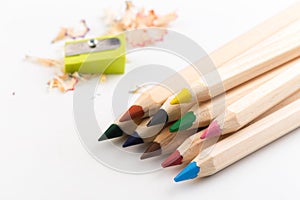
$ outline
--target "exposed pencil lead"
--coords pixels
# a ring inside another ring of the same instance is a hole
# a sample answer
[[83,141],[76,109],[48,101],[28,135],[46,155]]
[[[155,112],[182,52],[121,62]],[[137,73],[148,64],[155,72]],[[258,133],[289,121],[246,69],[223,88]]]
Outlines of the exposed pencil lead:
[[213,121],[209,126],[203,133],[200,138],[203,139],[214,137],[221,135],[222,131],[219,124],[218,125],[217,121]]
[[150,143],[150,144],[144,153],[142,154],[141,159],[145,159],[161,155],[161,148],[160,144],[156,142],[154,142]]
[[174,179],[175,182],[179,182],[187,180],[196,178],[199,172],[200,172],[200,168],[197,166],[196,162],[192,162],[184,168]]
[[193,125],[193,123],[196,119],[196,117],[193,112],[189,111],[191,112],[187,112],[182,118],[177,121],[171,126],[169,130],[171,131],[169,132],[174,132],[182,130],[185,130],[189,128]]
[[192,96],[190,92],[187,88],[185,88],[181,90],[170,102],[171,105],[179,104],[184,103],[188,103],[192,100]]
[[156,112],[147,125],[148,127],[151,126],[159,124],[165,124],[168,120],[168,115],[166,111],[162,109],[161,109]]
[[128,121],[131,120],[139,118],[142,118],[144,116],[144,112],[142,107],[140,106],[134,105],[130,107],[124,115],[120,118],[120,122]]
[[114,138],[121,137],[123,134],[123,132],[118,125],[114,124],[112,124],[103,134],[98,140],[99,141],[101,141]]
[[171,154],[171,155],[160,165],[164,168],[168,167],[182,164],[182,160],[183,158],[180,154],[178,150],[177,150]]
[[124,143],[123,146],[124,148],[127,147],[135,145],[144,143],[143,139],[139,137],[141,136],[138,135],[138,133],[134,132],[131,136],[130,135]]

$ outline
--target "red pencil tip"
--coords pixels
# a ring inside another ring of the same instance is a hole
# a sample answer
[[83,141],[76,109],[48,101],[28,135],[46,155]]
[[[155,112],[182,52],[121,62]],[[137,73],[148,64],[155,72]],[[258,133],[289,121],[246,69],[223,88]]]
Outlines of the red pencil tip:
[[219,124],[218,125],[217,121],[213,121],[209,126],[203,133],[200,138],[200,139],[204,139],[214,137],[221,135],[222,131]]
[[123,115],[119,121],[122,122],[127,121],[138,118],[142,118],[144,116],[144,112],[142,107],[140,106],[134,105],[130,107],[127,112]]
[[171,155],[160,165],[164,168],[168,167],[182,164],[182,160],[183,158],[180,154],[178,150],[177,150],[171,154]]

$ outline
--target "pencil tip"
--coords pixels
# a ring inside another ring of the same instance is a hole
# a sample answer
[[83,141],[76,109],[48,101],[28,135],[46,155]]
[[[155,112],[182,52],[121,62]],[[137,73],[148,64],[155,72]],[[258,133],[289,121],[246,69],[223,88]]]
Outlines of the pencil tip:
[[123,132],[118,125],[114,124],[111,124],[110,126],[102,135],[98,140],[99,141],[101,141],[114,138],[121,137],[123,134]]
[[191,127],[196,119],[196,117],[192,111],[189,111],[191,112],[187,112],[182,118],[178,120],[169,128],[170,132],[174,132],[182,130],[186,130]]
[[150,143],[150,144],[144,153],[142,154],[141,158],[142,160],[145,159],[161,155],[161,148],[160,144],[156,142],[154,142]]
[[203,133],[200,138],[200,139],[204,139],[214,137],[221,135],[222,131],[220,127],[220,126],[217,121],[213,121],[209,126]]
[[120,119],[119,121],[122,122],[131,120],[139,118],[142,118],[144,116],[144,112],[142,107],[137,105],[134,105],[130,107],[124,114]]
[[183,157],[181,156],[179,151],[177,150],[171,154],[171,155],[160,165],[164,168],[168,167],[182,164]]
[[127,147],[135,145],[144,143],[143,139],[141,138],[140,137],[137,132],[135,132],[131,135],[130,135],[124,143],[123,146],[124,148]]
[[179,182],[187,180],[196,178],[200,170],[200,167],[197,166],[196,162],[192,162],[184,168],[174,179],[175,182]]
[[147,125],[149,127],[155,125],[161,124],[165,124],[168,120],[168,116],[167,112],[163,109],[161,109],[157,111],[151,119]]
[[192,99],[192,95],[188,89],[186,88],[182,89],[170,102],[171,106],[172,105],[183,103],[189,103]]

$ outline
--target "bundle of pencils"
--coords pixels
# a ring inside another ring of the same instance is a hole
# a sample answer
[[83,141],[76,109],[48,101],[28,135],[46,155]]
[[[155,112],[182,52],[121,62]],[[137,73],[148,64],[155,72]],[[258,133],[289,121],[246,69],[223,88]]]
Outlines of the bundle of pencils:
[[[149,143],[148,147],[140,159],[144,159],[165,154],[170,154],[162,164],[164,168],[176,165],[187,165],[175,178],[175,182],[212,175],[217,172],[297,128],[300,127],[300,2],[259,25],[210,54],[210,58],[216,66],[216,70],[221,80],[209,85],[204,80],[211,75],[209,72],[200,76],[193,67],[189,66],[178,72],[191,87],[182,89],[174,94],[161,85],[154,86],[143,93],[130,108],[119,117],[105,132],[98,141],[120,137],[126,134],[127,138],[122,147],[132,146],[143,143]],[[171,77],[163,83],[176,81],[175,77]]]

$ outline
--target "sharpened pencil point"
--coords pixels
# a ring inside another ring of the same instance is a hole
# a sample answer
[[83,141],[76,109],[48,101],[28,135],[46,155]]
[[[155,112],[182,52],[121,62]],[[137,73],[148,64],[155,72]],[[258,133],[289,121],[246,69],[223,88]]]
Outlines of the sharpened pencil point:
[[123,134],[123,132],[118,125],[114,124],[112,124],[104,133],[98,140],[99,141],[101,141],[114,138],[121,137]]
[[200,139],[204,139],[213,137],[220,136],[222,132],[222,131],[219,124],[218,125],[217,121],[213,121],[209,126],[203,133],[200,138]]
[[168,119],[168,115],[166,111],[162,109],[161,109],[156,112],[147,125],[149,127],[154,125],[163,124],[167,123]]
[[154,142],[150,143],[150,144],[146,150],[142,155],[141,158],[142,160],[145,159],[161,155],[161,153],[162,153],[160,144],[156,142]]
[[193,112],[189,111],[191,112],[187,112],[182,118],[177,121],[169,128],[170,132],[174,132],[182,130],[186,130],[191,127],[196,119],[196,117]]
[[179,182],[187,180],[196,178],[197,176],[200,171],[200,167],[197,166],[196,162],[192,162],[184,168],[174,179],[175,182]]
[[119,121],[122,122],[131,120],[139,118],[142,118],[144,116],[144,112],[142,107],[140,106],[134,105],[132,106],[131,106],[125,114],[121,117]]
[[160,165],[164,168],[168,167],[182,164],[182,161],[183,157],[181,156],[179,151],[177,150],[171,154],[171,155]]
[[192,99],[192,95],[189,90],[190,89],[185,88],[181,90],[170,102],[171,105],[179,104],[184,103],[189,103]]
[[130,135],[124,143],[123,146],[124,148],[127,147],[135,145],[144,143],[143,139],[139,137],[141,136],[137,135],[139,134],[135,132],[131,135]]

